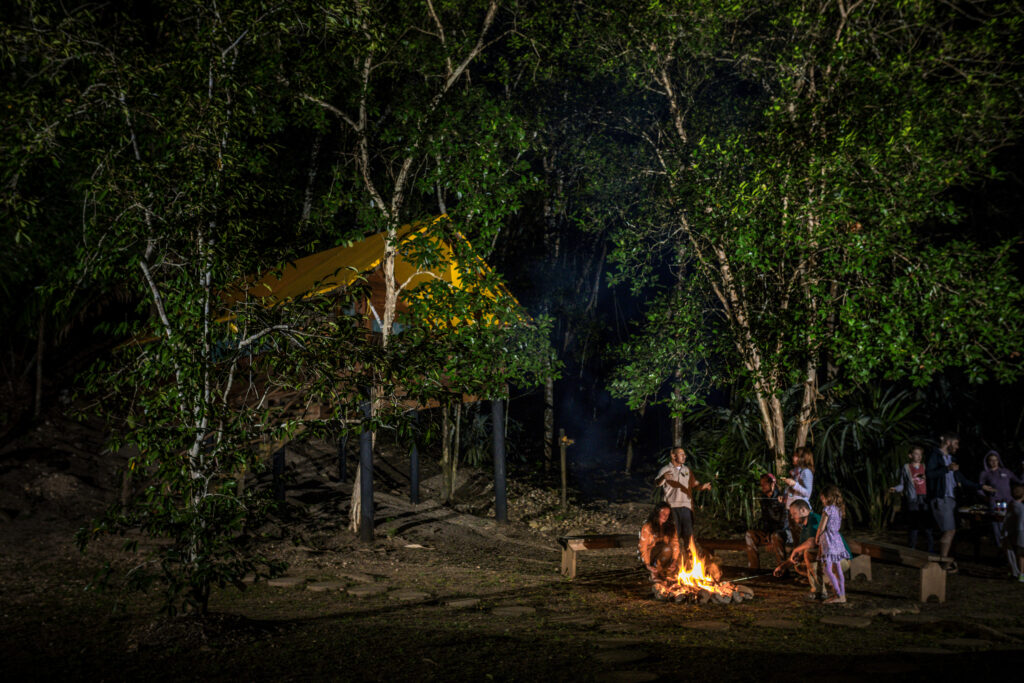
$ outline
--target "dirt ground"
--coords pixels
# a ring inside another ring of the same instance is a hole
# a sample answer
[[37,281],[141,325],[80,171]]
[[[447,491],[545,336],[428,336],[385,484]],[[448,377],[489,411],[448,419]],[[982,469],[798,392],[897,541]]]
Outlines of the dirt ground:
[[[72,544],[72,533],[118,495],[117,457],[102,454],[97,434],[71,422],[55,419],[0,449],[0,639],[6,680],[68,679],[77,680],[539,680],[628,681],[665,680],[902,679],[913,676],[988,678],[1020,666],[1024,651],[1024,586],[1009,582],[990,548],[979,562],[962,561],[960,573],[949,577],[945,604],[916,602],[916,569],[874,563],[874,580],[849,582],[849,604],[835,607],[804,600],[806,586],[766,574],[743,580],[756,592],[753,600],[730,606],[656,602],[631,550],[588,552],[579,555],[579,577],[570,581],[560,576],[557,537],[567,533],[634,533],[651,507],[644,473],[576,472],[613,482],[614,500],[585,500],[562,512],[556,490],[524,482],[512,468],[508,525],[494,523],[489,472],[463,468],[457,506],[444,508],[433,501],[438,471],[427,459],[422,504],[409,505],[406,461],[385,444],[377,460],[376,541],[362,545],[344,528],[351,484],[339,481],[334,445],[312,442],[289,451],[288,512],[271,525],[267,551],[289,562],[290,586],[253,585],[216,591],[210,603],[213,616],[205,621],[158,618],[159,597],[86,590],[93,575],[107,558],[126,568],[118,539],[103,540],[82,556]],[[721,552],[727,578],[749,577],[743,554]],[[739,530],[722,528],[698,516],[698,536],[739,536]],[[970,557],[971,546],[962,543],[957,553]]]

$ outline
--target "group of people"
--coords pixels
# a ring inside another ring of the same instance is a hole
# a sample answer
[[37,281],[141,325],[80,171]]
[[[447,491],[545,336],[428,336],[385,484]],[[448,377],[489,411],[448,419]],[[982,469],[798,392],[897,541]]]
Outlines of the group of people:
[[[821,513],[814,512],[811,505],[814,477],[814,461],[811,449],[802,446],[795,451],[789,477],[784,478],[781,487],[771,473],[763,474],[759,479],[761,518],[759,528],[748,530],[745,535],[749,568],[760,569],[759,547],[766,546],[778,560],[773,575],[780,576],[792,570],[805,578],[809,586],[808,599],[822,601],[827,604],[846,603],[844,571],[848,570],[851,551],[840,531],[846,512],[842,494],[836,486],[827,486],[820,495]],[[829,597],[826,584],[831,584],[833,594]]]
[[676,447],[670,451],[668,464],[660,470],[656,478],[656,484],[662,488],[664,501],[656,506],[641,529],[638,547],[638,553],[650,571],[653,580],[668,580],[678,574],[683,555],[687,552],[693,533],[693,492],[700,490],[709,490],[712,484],[699,482],[691,470],[685,464],[687,456],[684,448]]
[[[846,512],[841,492],[836,486],[826,486],[820,495],[821,513],[813,511],[811,502],[814,485],[814,457],[809,447],[796,448],[788,476],[779,481],[769,472],[760,477],[760,526],[745,533],[749,568],[760,569],[759,549],[766,546],[778,562],[772,573],[779,577],[792,570],[805,578],[809,586],[808,598],[829,603],[846,603],[844,571],[848,570],[851,551],[840,531]],[[951,554],[956,528],[957,491],[976,492],[988,500],[994,539],[1005,549],[1013,578],[1024,583],[1024,479],[1005,467],[997,451],[988,451],[978,483],[964,477],[955,456],[959,448],[959,435],[950,432],[941,434],[938,445],[925,459],[925,447],[914,445],[909,451],[907,464],[900,469],[899,483],[889,490],[903,495],[909,523],[909,545],[915,549],[923,532],[929,552],[935,552],[934,528],[939,529],[938,550],[942,558],[951,558],[943,565],[948,572],[958,571]],[[669,463],[657,474],[656,483],[663,489],[664,501],[656,506],[641,529],[638,552],[654,581],[672,580],[678,573],[693,535],[693,493],[711,488],[711,483],[700,483],[686,463],[686,450],[678,447],[671,450]],[[831,585],[832,595],[828,595],[827,585]]]
[[[998,452],[990,450],[985,457],[985,465],[976,483],[962,474],[955,455],[959,449],[959,436],[951,431],[940,435],[938,447],[932,450],[925,463],[923,446],[913,445],[907,455],[908,461],[900,470],[900,482],[889,490],[902,494],[909,528],[909,547],[916,548],[922,531],[925,535],[928,552],[935,552],[933,528],[939,529],[939,554],[949,558],[957,526],[956,515],[958,491],[981,494],[988,502],[993,539],[1006,553],[1012,577],[1024,584],[1024,480],[1005,466]],[[956,561],[946,564],[947,571],[957,571]]]
[[[814,469],[813,454],[809,448],[798,448],[793,457],[793,467],[780,488],[772,474],[765,474],[760,478],[762,519],[760,528],[748,531],[746,537],[749,565],[755,569],[760,567],[758,547],[766,544],[779,560],[774,573],[779,576],[792,569],[805,576],[810,586],[809,598],[830,603],[846,603],[844,572],[852,555],[840,532],[845,510],[841,492],[834,486],[827,487],[821,495],[822,513],[818,514],[811,509],[810,500],[813,489]],[[656,483],[663,489],[664,501],[656,506],[641,529],[637,552],[655,581],[668,580],[677,575],[693,534],[693,491],[711,489],[711,483],[700,483],[686,464],[686,450],[677,447],[671,450],[669,463],[657,474]],[[834,595],[826,595],[826,581],[832,586]],[[787,556],[786,546],[793,546]]]

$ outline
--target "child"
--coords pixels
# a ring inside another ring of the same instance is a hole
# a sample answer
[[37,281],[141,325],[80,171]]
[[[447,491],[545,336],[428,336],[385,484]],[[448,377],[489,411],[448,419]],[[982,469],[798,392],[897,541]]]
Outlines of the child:
[[1016,561],[1014,568],[1017,582],[1024,583],[1024,485],[1013,486],[1012,492],[1013,500],[1009,503],[1008,512],[1004,521],[1004,542],[1008,555],[1013,557]]
[[784,478],[785,487],[783,493],[782,500],[787,514],[785,518],[786,538],[787,542],[796,543],[796,539],[793,531],[789,529],[789,519],[788,512],[792,503],[798,500],[803,500],[810,505],[813,483],[814,470],[813,453],[809,447],[799,447],[794,452],[792,461],[793,467],[790,472],[790,477]]
[[784,493],[784,504],[787,511],[794,500],[802,499],[809,503],[813,487],[814,464],[812,450],[807,447],[800,447],[795,450],[793,457],[793,467],[790,473],[790,477],[784,479],[786,486]]
[[888,491],[903,494],[909,529],[909,546],[915,549],[920,530],[925,530],[928,553],[934,552],[934,540],[932,532],[932,519],[926,499],[926,468],[923,462],[923,447],[919,445],[913,445],[908,454],[909,462],[900,469],[900,483]]
[[846,510],[840,490],[834,486],[827,486],[821,496],[823,507],[822,517],[815,539],[819,549],[818,561],[823,565],[826,575],[832,584],[835,594],[823,602],[827,604],[846,603],[845,582],[841,562],[850,558],[845,548],[843,540],[839,531]]

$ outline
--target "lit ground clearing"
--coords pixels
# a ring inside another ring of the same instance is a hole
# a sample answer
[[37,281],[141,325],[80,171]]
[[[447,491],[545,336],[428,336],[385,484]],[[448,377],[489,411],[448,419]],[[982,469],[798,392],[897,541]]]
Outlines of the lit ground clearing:
[[[557,536],[568,533],[634,533],[650,507],[636,486],[625,485],[619,501],[593,500],[561,511],[556,491],[513,480],[509,525],[498,525],[488,516],[489,478],[485,471],[464,470],[458,506],[444,508],[430,499],[434,473],[427,462],[423,504],[412,506],[407,500],[402,459],[386,449],[379,463],[376,542],[362,545],[344,527],[350,487],[330,471],[333,455],[329,445],[312,443],[292,454],[288,512],[265,528],[264,550],[291,563],[284,578],[215,591],[208,621],[160,618],[158,597],[86,590],[96,571],[108,560],[121,569],[131,566],[117,539],[107,539],[81,556],[71,542],[72,533],[116,493],[115,463],[88,460],[89,442],[55,453],[53,445],[25,443],[2,451],[4,523],[0,523],[0,633],[6,670],[24,679],[153,680],[205,679],[268,680],[536,680],[539,675],[558,680],[771,680],[826,676],[831,680],[959,675],[993,676],[1020,658],[1024,644],[1024,586],[1008,582],[989,548],[979,562],[961,561],[961,573],[949,577],[945,604],[916,602],[917,572],[913,569],[875,563],[874,580],[849,582],[849,604],[835,607],[805,600],[806,587],[790,579],[749,575],[742,553],[719,552],[728,577],[754,589],[755,599],[734,605],[679,605],[655,600],[631,550],[582,552],[577,580],[560,576]],[[702,519],[698,529],[707,535],[739,534]]]

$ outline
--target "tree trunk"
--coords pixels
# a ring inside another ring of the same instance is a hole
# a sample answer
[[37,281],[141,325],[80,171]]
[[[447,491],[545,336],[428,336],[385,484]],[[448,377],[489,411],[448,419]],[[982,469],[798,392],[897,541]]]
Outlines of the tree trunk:
[[39,318],[38,324],[37,341],[35,383],[35,388],[33,408],[33,418],[39,418],[41,414],[41,410],[43,389],[43,366],[45,346],[45,312],[41,312]]
[[551,470],[553,459],[554,429],[554,378],[550,375],[545,379],[544,402],[544,435],[543,448],[544,468],[546,472]]
[[361,463],[358,463],[353,482],[352,494],[350,499],[349,518],[348,530],[355,534],[359,534],[361,519],[361,497],[360,493],[361,471]]
[[456,406],[455,419],[454,444],[452,450],[451,466],[449,500],[453,501],[456,488],[457,474],[457,468],[461,450],[461,423],[462,401],[460,396],[459,401]]
[[794,444],[795,448],[806,446],[814,420],[814,410],[818,396],[817,389],[817,366],[812,360],[807,362],[798,426]]
[[441,459],[442,475],[442,488],[440,494],[440,498],[442,505],[450,502],[452,485],[450,463],[452,458],[451,447],[451,426],[449,416],[449,406],[446,404],[442,404],[442,428],[441,433],[442,455]]
[[746,310],[743,295],[733,276],[728,256],[722,246],[715,246],[716,269],[720,284],[712,281],[712,287],[731,321],[741,332],[735,343],[744,365],[754,378],[754,390],[767,446],[774,455],[777,475],[783,475],[786,470],[785,424],[776,376],[764,367],[761,353],[750,326],[750,318]]
[[777,393],[771,393],[766,402],[768,411],[769,421],[765,428],[770,436],[769,446],[773,452],[775,461],[776,476],[785,476],[788,471],[789,462],[786,453],[785,426],[783,407]]
[[[672,444],[674,448],[683,446],[683,436],[684,428],[683,417],[680,415],[674,415],[672,418]],[[682,396],[678,388],[674,388],[672,391],[673,402],[677,407]],[[677,370],[676,376],[678,379],[679,375]]]

